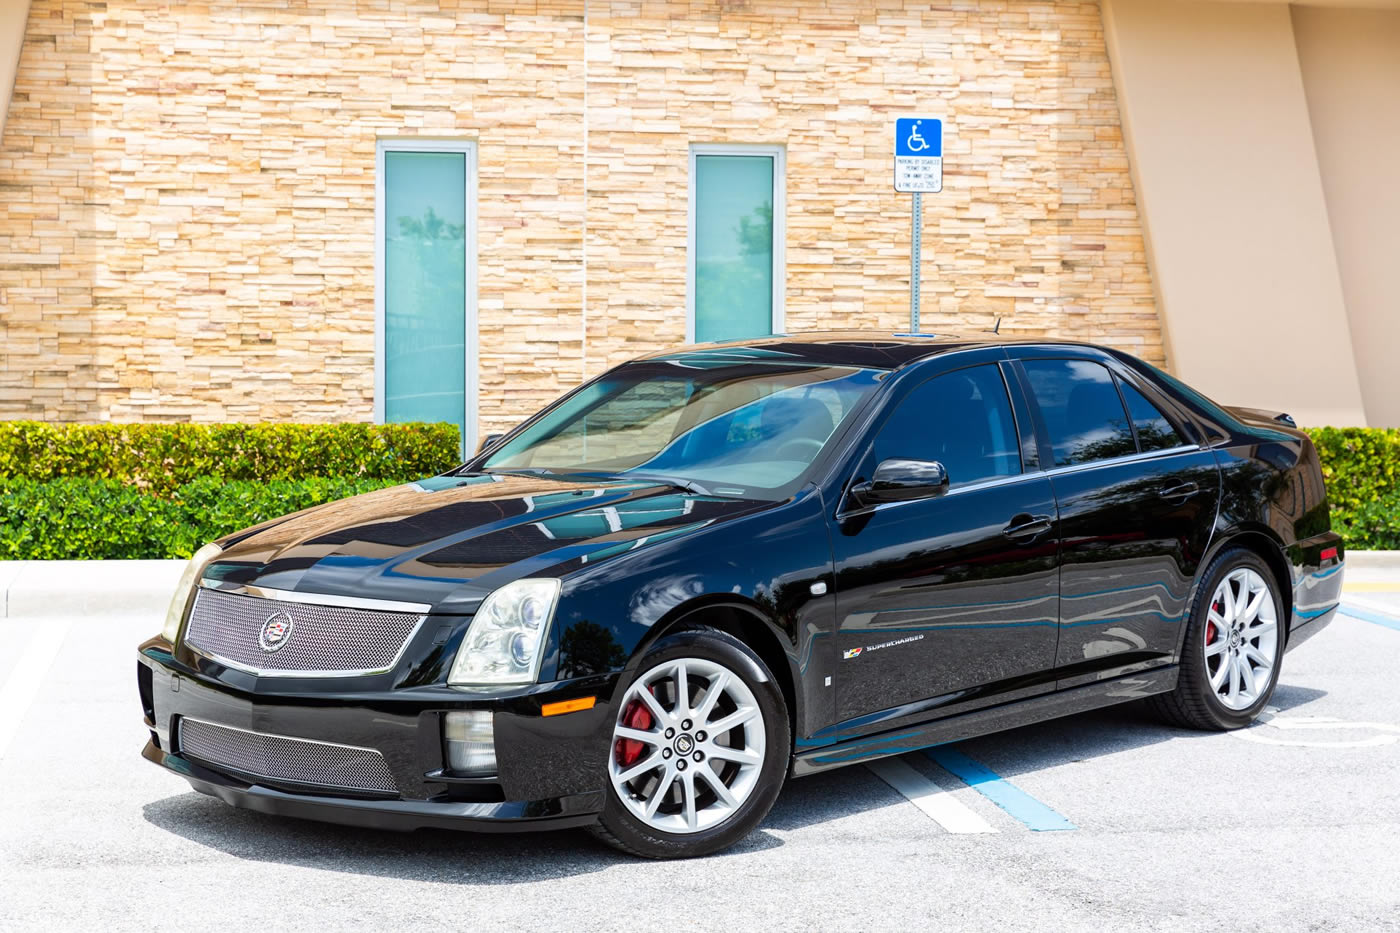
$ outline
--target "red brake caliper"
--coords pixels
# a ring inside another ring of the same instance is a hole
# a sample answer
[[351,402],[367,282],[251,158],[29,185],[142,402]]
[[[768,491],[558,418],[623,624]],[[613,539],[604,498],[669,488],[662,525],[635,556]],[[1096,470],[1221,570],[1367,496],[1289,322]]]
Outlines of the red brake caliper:
[[[641,730],[649,730],[653,724],[653,717],[643,702],[633,699],[623,713],[621,722],[625,727]],[[633,739],[619,739],[615,744],[615,756],[620,766],[626,767],[634,763],[640,758],[645,747],[643,742]]]
[[[1205,641],[1207,645],[1214,642],[1218,636],[1218,632],[1214,623],[1208,620],[1207,624]],[[1215,612],[1220,613],[1223,605],[1218,601],[1212,604],[1212,608]]]

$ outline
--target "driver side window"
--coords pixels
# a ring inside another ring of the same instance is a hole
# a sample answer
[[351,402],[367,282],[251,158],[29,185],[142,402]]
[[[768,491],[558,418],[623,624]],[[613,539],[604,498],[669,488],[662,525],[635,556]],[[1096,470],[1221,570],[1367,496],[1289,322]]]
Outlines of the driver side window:
[[901,400],[879,431],[866,467],[867,474],[886,459],[908,459],[941,462],[947,470],[951,488],[999,477],[1018,475],[1022,469],[1017,434],[1009,398],[999,367],[989,363],[937,376],[919,385]]

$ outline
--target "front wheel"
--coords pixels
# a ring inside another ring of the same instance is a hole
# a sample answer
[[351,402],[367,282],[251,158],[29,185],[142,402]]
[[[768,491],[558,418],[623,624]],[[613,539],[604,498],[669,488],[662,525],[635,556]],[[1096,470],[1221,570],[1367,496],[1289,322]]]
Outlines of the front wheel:
[[761,822],[777,796],[788,767],[790,743],[786,704],[772,674],[745,644],[717,629],[697,628],[662,638],[646,655],[620,703],[609,750],[606,801],[596,834],[610,844],[629,853],[655,858],[693,857],[723,849],[747,835]]
[[1283,610],[1272,571],[1258,555],[1243,549],[1230,549],[1218,556],[1208,567],[1197,595],[1185,636],[1178,684],[1173,692],[1152,698],[1158,711],[1172,722],[1197,729],[1226,730],[1247,726],[1264,709],[1277,683],[1284,645]]

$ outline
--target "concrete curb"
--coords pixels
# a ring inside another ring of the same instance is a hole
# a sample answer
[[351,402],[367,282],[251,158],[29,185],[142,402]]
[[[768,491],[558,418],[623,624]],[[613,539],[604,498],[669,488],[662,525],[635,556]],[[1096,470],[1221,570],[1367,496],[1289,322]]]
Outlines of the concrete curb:
[[1400,551],[1394,550],[1386,550],[1364,551],[1347,551],[1345,558],[1346,565],[1348,569],[1400,570]]
[[0,561],[0,618],[29,619],[64,616],[114,615],[151,617],[157,626],[164,615],[186,560],[56,560],[52,561]]

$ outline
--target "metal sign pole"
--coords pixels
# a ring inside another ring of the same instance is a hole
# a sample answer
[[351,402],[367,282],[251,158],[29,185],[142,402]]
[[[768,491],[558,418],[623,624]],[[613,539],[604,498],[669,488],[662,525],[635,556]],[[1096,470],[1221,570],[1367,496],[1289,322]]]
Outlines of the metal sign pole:
[[897,192],[912,193],[912,231],[910,277],[910,333],[920,333],[921,249],[922,229],[922,192],[938,193],[942,187],[943,119],[931,117],[896,118],[894,146],[894,187]]
[[911,273],[910,290],[910,325],[911,333],[920,333],[920,295],[921,261],[922,203],[922,193],[917,191],[912,194],[912,215]]

